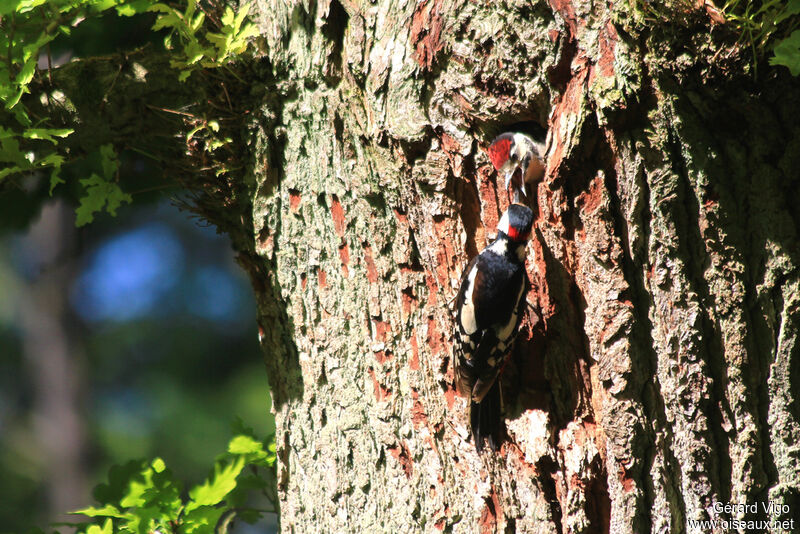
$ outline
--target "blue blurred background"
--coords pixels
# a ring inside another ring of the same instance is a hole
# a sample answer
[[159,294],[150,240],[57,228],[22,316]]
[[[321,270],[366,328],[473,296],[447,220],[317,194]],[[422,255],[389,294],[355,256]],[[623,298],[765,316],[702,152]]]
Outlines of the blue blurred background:
[[236,265],[229,241],[210,226],[199,224],[164,198],[123,208],[117,218],[102,216],[96,223],[79,230],[74,227],[73,207],[60,200],[48,201],[27,229],[0,237],[0,482],[0,532],[23,532],[34,525],[45,526],[51,521],[64,519],[63,512],[91,504],[91,488],[103,480],[110,465],[136,458],[160,456],[188,485],[203,480],[216,454],[224,451],[236,415],[263,436],[274,432],[266,376],[258,343],[252,292],[243,271]]

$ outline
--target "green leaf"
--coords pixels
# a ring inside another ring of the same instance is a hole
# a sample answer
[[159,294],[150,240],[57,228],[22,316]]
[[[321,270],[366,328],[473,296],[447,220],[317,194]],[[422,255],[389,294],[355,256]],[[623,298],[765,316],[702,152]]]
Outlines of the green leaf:
[[113,534],[113,524],[111,519],[107,519],[101,528],[100,526],[96,525],[91,526],[87,529],[86,534]]
[[156,473],[160,473],[164,471],[166,469],[166,465],[162,458],[156,457],[151,463],[151,465],[153,469]]
[[93,491],[93,497],[102,504],[119,503],[122,498],[126,495],[131,479],[135,478],[142,478],[141,470],[146,469],[142,461],[132,460],[124,464],[111,466],[108,475],[108,483],[102,483],[95,487]]
[[202,25],[205,19],[205,12],[200,12],[192,21],[190,27],[193,33],[197,31]]
[[181,532],[188,534],[201,534],[214,532],[214,528],[222,515],[226,510],[223,508],[219,508],[211,506],[200,506],[184,514],[182,518]]
[[236,478],[242,470],[245,464],[244,458],[239,457],[230,463],[219,463],[215,465],[213,476],[203,484],[192,489],[189,494],[193,502],[187,505],[187,511],[195,509],[199,506],[212,506],[217,504],[223,500],[227,494],[236,487]]
[[191,20],[196,10],[197,0],[188,0],[186,9],[182,17],[187,20]]
[[232,26],[235,19],[235,14],[233,10],[229,7],[226,7],[223,15],[221,21],[224,26]]
[[115,174],[119,166],[119,162],[116,153],[112,144],[105,144],[100,147],[101,166],[102,168],[104,178],[109,179]]
[[117,14],[121,16],[131,16],[146,12],[151,7],[152,1],[150,0],[133,0],[117,6],[116,7]]
[[207,127],[203,124],[202,124],[195,127],[187,133],[186,138],[187,142],[191,140],[194,135],[199,131]]
[[59,166],[55,166],[51,174],[49,194],[52,196],[54,188],[60,184],[66,183],[60,176],[61,168],[60,164]]
[[20,100],[22,96],[26,91],[26,89],[23,85],[13,92],[11,98],[6,98],[5,101],[6,109],[12,109]]
[[125,518],[129,516],[123,513],[116,507],[110,504],[108,504],[100,508],[90,507],[70,512],[70,514],[81,515],[85,515],[91,517],[106,517]]
[[37,62],[37,57],[32,57],[26,61],[21,70],[15,79],[15,83],[23,86],[28,84],[32,79],[34,75]]
[[95,212],[102,211],[105,206],[106,211],[112,215],[116,215],[117,208],[124,202],[131,203],[133,198],[128,194],[124,193],[117,184],[107,180],[94,173],[88,178],[79,181],[86,188],[86,193],[80,200],[80,204],[76,211],[77,218],[75,225],[79,227],[93,221]]
[[790,36],[776,45],[774,49],[774,56],[769,61],[771,65],[782,65],[787,67],[793,76],[800,76],[800,30],[795,30]]
[[38,139],[50,141],[54,144],[57,144],[55,137],[65,138],[74,133],[73,129],[66,128],[62,129],[46,128],[29,128],[22,133],[23,137],[31,139]]
[[239,7],[238,13],[237,13],[233,24],[234,32],[238,32],[239,28],[241,27],[242,23],[246,18],[250,9],[251,5],[252,4],[248,3]]
[[249,454],[265,454],[263,448],[263,444],[250,436],[244,435],[238,435],[231,440],[228,446],[228,452],[232,454],[242,455]]

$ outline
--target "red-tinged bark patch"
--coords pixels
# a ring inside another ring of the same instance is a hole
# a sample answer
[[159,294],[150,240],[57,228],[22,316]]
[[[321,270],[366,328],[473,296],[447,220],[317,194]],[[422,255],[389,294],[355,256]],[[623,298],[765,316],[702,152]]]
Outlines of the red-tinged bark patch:
[[327,288],[327,275],[325,271],[320,269],[318,272],[318,285],[320,289],[324,289]]
[[441,133],[440,138],[443,150],[449,155],[460,153],[461,147],[459,143],[451,136],[446,133]]
[[580,113],[584,102],[588,70],[588,61],[584,56],[573,60],[572,70],[577,73],[569,81],[562,97],[555,107],[551,121],[551,129],[555,130],[552,138],[555,142],[555,146],[551,150],[547,168],[548,175],[554,176],[558,174],[568,146],[568,139],[572,139],[576,133],[566,130],[574,126],[574,121],[565,120],[566,115]]
[[579,194],[576,200],[576,204],[585,214],[594,214],[602,203],[604,198],[604,184],[601,176],[597,176],[590,182],[588,191],[585,191]]
[[566,23],[569,34],[569,38],[573,39],[577,33],[577,20],[572,0],[550,0],[551,7],[560,14]]
[[628,475],[627,471],[623,465],[620,466],[618,473],[618,478],[623,488],[623,490],[627,493],[635,489],[636,485],[635,480]]
[[428,298],[426,304],[427,306],[432,308],[436,306],[439,287],[432,275],[426,273],[425,280],[428,291]]
[[375,370],[373,368],[369,368],[368,372],[373,381],[374,395],[376,400],[381,401],[388,400],[392,395],[392,391],[381,384],[376,376]]
[[384,321],[376,319],[373,319],[373,323],[375,330],[375,339],[380,342],[386,342],[387,338],[388,338],[387,333],[391,333],[391,326],[389,322]]
[[419,370],[420,366],[419,353],[419,349],[417,340],[416,335],[416,330],[414,329],[411,334],[410,341],[411,346],[412,350],[412,356],[409,362],[409,368],[412,370]]
[[342,264],[342,269],[344,277],[347,278],[349,277],[349,271],[348,266],[350,259],[349,252],[349,248],[347,244],[343,243],[339,248],[339,253]]
[[370,283],[377,283],[379,276],[375,264],[372,253],[371,246],[365,243],[363,246],[365,258],[365,262],[367,271],[367,278]]
[[387,449],[390,453],[401,465],[404,472],[408,478],[411,478],[413,471],[413,465],[407,444],[404,439],[402,442],[394,446],[387,447]]
[[377,363],[383,364],[389,361],[393,358],[393,353],[388,351],[381,350],[374,353]]
[[334,230],[339,237],[343,237],[345,232],[346,224],[345,216],[343,208],[337,196],[332,194],[330,211],[334,224]]
[[456,393],[456,389],[449,384],[448,383],[448,387],[445,389],[444,394],[445,400],[449,409],[452,410],[455,403]]
[[[547,283],[532,283],[528,298],[532,302],[538,305],[541,318],[545,320],[555,314],[555,307],[556,303],[550,298],[549,289]],[[534,247],[533,262],[534,270],[528,269],[529,280],[546,280],[547,266],[541,245],[537,240],[533,240],[532,245]]]
[[415,58],[419,65],[427,70],[431,68],[439,51],[443,48],[444,44],[441,39],[441,35],[443,24],[441,13],[442,0],[433,0],[433,2],[421,2],[417,7],[412,17],[410,36],[411,43],[415,48]]
[[[496,229],[501,214],[500,197],[496,182],[489,177],[494,171],[492,166],[484,166],[479,173],[481,179],[479,185],[479,191],[481,202],[483,209],[482,220],[479,226],[483,226],[483,236],[481,236],[483,241],[478,243],[478,248],[482,249],[485,243],[486,237],[486,228]],[[479,238],[476,234],[476,242]]]
[[606,25],[605,31],[600,33],[598,41],[600,55],[597,61],[596,66],[600,75],[606,77],[614,77],[614,65],[615,49],[618,35],[610,20]]
[[[442,516],[433,524],[437,530],[444,530],[446,524],[446,520],[450,515],[450,508],[446,505],[443,509],[435,514]],[[443,484],[443,480],[440,475],[439,480],[440,485]]]
[[475,188],[467,181],[462,182],[462,195],[460,215],[462,223],[466,232],[467,236],[465,247],[468,257],[474,257],[485,246],[485,230],[481,215],[481,208],[480,191],[476,184]]
[[300,277],[301,279],[301,287],[304,291],[306,289],[307,285],[307,276],[305,273],[301,273]]
[[439,354],[445,352],[444,337],[438,329],[437,322],[432,316],[428,321],[428,331],[427,342],[432,354]]
[[415,297],[413,288],[407,287],[401,291],[402,308],[404,317],[408,316],[411,312],[413,308],[414,309],[418,306],[418,302],[416,297]]
[[290,209],[295,214],[298,210],[301,202],[301,196],[299,190],[293,189],[289,189],[289,193]]
[[568,481],[568,488],[574,491],[577,490],[581,492],[585,492],[585,483],[581,478],[578,473],[573,473]]
[[490,496],[484,500],[485,504],[480,520],[479,519],[480,532],[485,533],[494,533],[497,531],[498,519],[502,515],[502,511],[499,499],[493,487]]
[[451,260],[454,256],[452,228],[452,222],[443,216],[434,216],[433,221],[438,241],[441,245],[436,252],[436,264],[435,269],[439,285],[446,288],[449,284],[451,265]]
[[393,211],[397,220],[400,225],[407,226],[408,224],[408,218],[406,212],[396,208],[394,208]]

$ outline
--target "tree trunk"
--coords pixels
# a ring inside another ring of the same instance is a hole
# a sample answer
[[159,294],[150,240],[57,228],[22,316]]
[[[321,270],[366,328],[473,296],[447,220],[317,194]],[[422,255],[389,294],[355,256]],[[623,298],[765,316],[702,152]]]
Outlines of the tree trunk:
[[77,234],[74,227],[74,217],[64,202],[44,206],[40,217],[32,226],[19,248],[26,264],[25,297],[19,299],[21,335],[28,378],[33,383],[32,431],[36,436],[32,441],[42,447],[34,454],[41,459],[48,508],[40,517],[54,521],[69,521],[75,519],[66,512],[85,506],[90,494],[86,473],[87,439],[83,416],[84,367],[83,348],[71,333],[77,326],[77,320],[69,305],[69,291],[79,266],[77,260]]
[[[481,2],[454,0],[355,2],[348,0],[259,0],[257,17],[262,33],[264,99],[251,129],[253,243],[238,239],[242,262],[253,277],[276,417],[282,528],[287,532],[684,532],[703,519],[788,519],[800,510],[800,373],[797,209],[800,150],[797,85],[779,74],[760,84],[740,73],[744,60],[724,27],[712,28],[708,14],[678,2],[671,21],[647,21],[642,4],[589,3],[576,0]],[[484,153],[495,133],[537,126],[548,128],[547,173],[529,202],[536,214],[535,235],[529,248],[530,308],[502,381],[508,437],[499,452],[478,455],[468,437],[466,400],[454,394],[452,370],[453,319],[450,307],[463,266],[487,244],[508,201]],[[783,513],[720,511],[720,504],[768,503],[790,507]]]

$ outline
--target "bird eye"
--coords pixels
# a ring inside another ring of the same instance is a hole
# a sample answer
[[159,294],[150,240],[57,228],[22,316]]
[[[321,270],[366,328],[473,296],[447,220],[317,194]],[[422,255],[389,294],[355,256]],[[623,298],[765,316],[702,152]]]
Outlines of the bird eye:
[[519,156],[515,153],[514,152],[511,156],[511,160],[515,162],[517,161],[518,157]]

